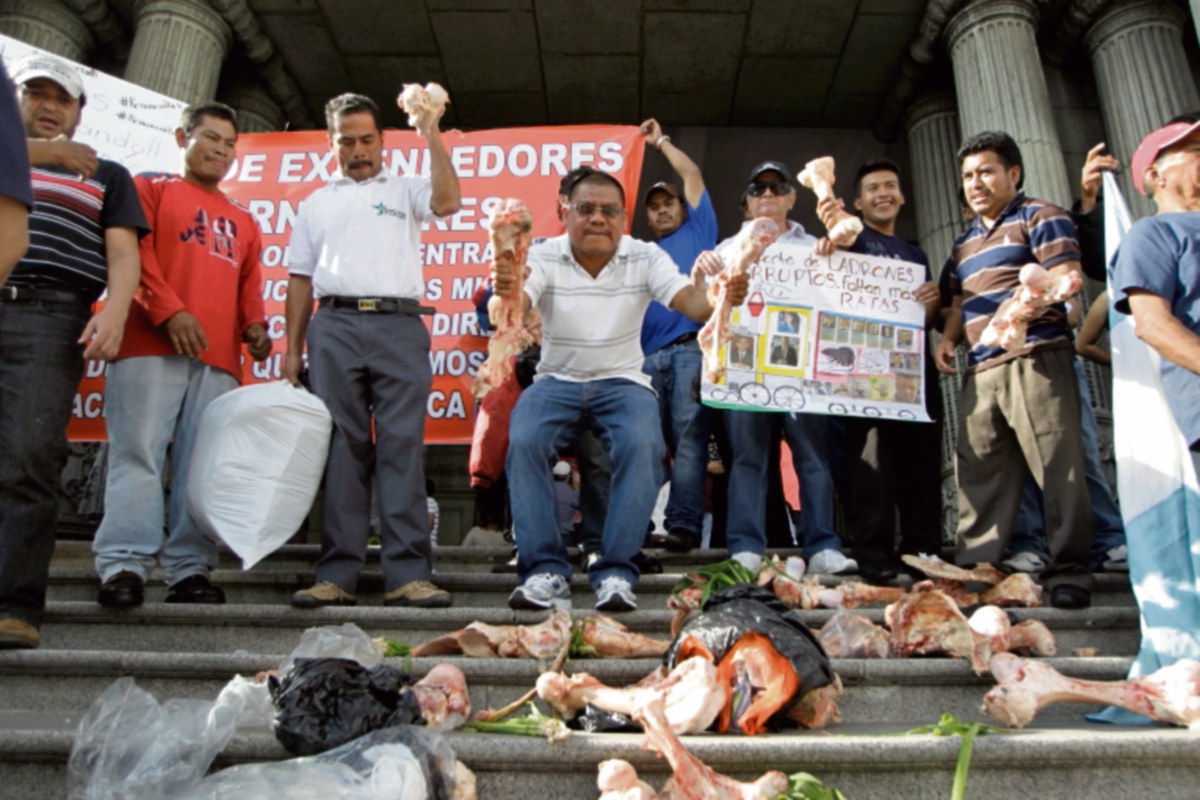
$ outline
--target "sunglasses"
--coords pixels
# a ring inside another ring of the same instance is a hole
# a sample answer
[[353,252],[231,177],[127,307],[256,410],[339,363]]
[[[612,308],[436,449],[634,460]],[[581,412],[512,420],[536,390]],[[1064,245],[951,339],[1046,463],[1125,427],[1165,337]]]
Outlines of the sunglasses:
[[777,197],[791,194],[794,190],[790,184],[785,182],[768,181],[766,182],[757,182],[751,183],[747,191],[748,196],[757,198],[763,196],[768,189]]
[[618,205],[613,204],[597,205],[590,203],[569,203],[565,206],[574,211],[582,217],[589,218],[598,212],[608,219],[616,219],[624,214],[624,208]]

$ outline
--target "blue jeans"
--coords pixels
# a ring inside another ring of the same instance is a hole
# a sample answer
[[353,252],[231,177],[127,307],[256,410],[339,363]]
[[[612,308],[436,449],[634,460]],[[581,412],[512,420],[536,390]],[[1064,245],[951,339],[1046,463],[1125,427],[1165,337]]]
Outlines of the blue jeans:
[[523,392],[510,418],[510,443],[506,463],[518,560],[518,574],[522,581],[537,573],[552,573],[568,578],[572,572],[556,520],[556,499],[551,469],[558,453],[588,429],[595,434],[612,460],[611,497],[602,535],[601,558],[589,569],[589,582],[597,589],[605,577],[617,576],[636,584],[639,573],[631,561],[640,549],[661,483],[661,466],[664,450],[653,392],[629,380],[613,379],[576,383],[545,376]]
[[0,619],[14,618],[38,628],[42,622],[50,562],[55,546],[62,471],[67,462],[68,448],[65,431],[72,412],[72,405],[83,370],[82,348],[77,342],[90,316],[90,305],[80,303],[0,302]]
[[708,441],[710,430],[710,410],[700,404],[693,391],[702,363],[702,355],[696,340],[670,345],[646,356],[642,370],[651,377],[652,385],[658,396],[658,405],[663,437],[673,455],[670,471],[671,488],[664,521],[667,530],[682,529],[699,537],[702,529]]
[[[109,364],[106,385],[106,422],[109,440],[108,478],[105,496],[106,513],[93,542],[96,570],[103,582],[121,571],[130,571],[146,579],[157,561],[161,562],[167,584],[172,585],[195,574],[207,575],[217,565],[217,545],[199,530],[187,507],[187,484],[190,460],[201,415],[214,399],[238,387],[238,381],[231,374],[186,356],[144,356],[122,359]],[[168,444],[172,442],[169,501],[165,510],[162,477]],[[164,541],[164,510],[167,532]]]
[[[1081,426],[1085,457],[1085,477],[1094,518],[1095,538],[1090,557],[1090,565],[1094,570],[1102,565],[1108,551],[1125,544],[1125,533],[1122,519],[1103,471],[1099,453],[1098,428],[1082,365],[1076,357],[1075,366],[1081,398]],[[1012,554],[1028,551],[1047,556],[1048,552],[1044,531],[1044,514],[1041,492],[1032,477],[1027,474],[1021,502],[1009,547]]]
[[[771,435],[773,413],[751,411],[728,411],[725,421],[733,456],[729,487],[729,514],[727,526],[728,551],[732,554],[743,552],[763,553],[766,546],[766,493],[769,458],[778,458],[779,451]],[[782,418],[785,437],[792,452],[795,469],[799,480],[801,501],[800,532],[804,558],[809,558],[822,550],[842,548],[834,526],[834,487],[830,464],[830,453],[833,430],[829,416],[814,414],[785,414]]]

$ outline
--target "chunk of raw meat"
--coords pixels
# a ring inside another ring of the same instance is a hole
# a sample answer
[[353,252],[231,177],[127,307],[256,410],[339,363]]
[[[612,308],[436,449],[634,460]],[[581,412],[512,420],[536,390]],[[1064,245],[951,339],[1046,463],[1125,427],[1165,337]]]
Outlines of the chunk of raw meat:
[[1023,573],[1016,573],[1007,577],[1003,581],[980,594],[978,601],[982,603],[1001,606],[1040,607],[1043,590],[1030,575]]
[[527,254],[532,238],[532,222],[529,210],[522,201],[511,198],[502,201],[490,215],[489,230],[494,264],[505,265],[517,281],[511,296],[493,297],[489,304],[489,318],[496,331],[489,342],[487,358],[477,371],[472,390],[477,399],[501,385],[511,376],[513,358],[534,343],[534,338],[524,325],[525,313],[525,298],[523,290]]
[[1021,651],[1040,657],[1051,657],[1057,654],[1056,641],[1052,633],[1044,623],[1036,620],[1028,620],[1012,625],[1007,612],[995,606],[983,606],[973,613],[968,621],[972,630],[988,638],[992,654]]
[[402,91],[397,101],[399,106],[408,114],[407,124],[411,127],[416,127],[420,117],[423,113],[430,113],[435,115],[435,119],[440,116],[449,100],[446,90],[437,83],[430,83],[423,87],[418,84],[404,84]]
[[722,256],[727,268],[719,275],[715,277],[709,290],[710,301],[714,309],[710,318],[698,333],[698,343],[704,355],[704,379],[711,383],[718,383],[724,375],[724,367],[720,362],[720,351],[729,342],[729,326],[733,307],[729,301],[728,290],[729,281],[744,274],[750,266],[760,258],[763,252],[779,234],[776,224],[768,218],[758,218],[741,229],[728,249]]
[[1076,294],[1082,288],[1082,275],[1074,271],[1064,274],[1050,273],[1038,263],[1031,263],[1024,266],[1019,275],[1020,287],[1012,296],[1001,304],[980,337],[980,342],[987,347],[1000,347],[1009,351],[1021,349],[1025,343],[1028,323],[1046,306],[1065,301]]
[[[799,183],[813,190],[819,201],[834,197],[833,187],[835,182],[835,163],[833,158],[828,156],[809,161],[798,177]],[[839,212],[836,223],[828,232],[830,240],[835,244],[842,247],[852,246],[862,229],[862,223],[859,218],[843,210]]]
[[973,631],[955,601],[936,589],[913,590],[885,609],[885,618],[891,630],[891,655],[898,658],[916,654],[946,653],[968,659],[978,675],[987,671],[990,648],[988,638]]
[[561,716],[571,716],[589,704],[606,711],[632,716],[637,708],[651,698],[659,698],[664,704],[671,728],[681,735],[704,731],[712,724],[724,706],[725,694],[718,682],[716,667],[703,657],[693,657],[682,662],[663,679],[651,686],[638,686],[619,689],[606,686],[587,673],[578,673],[569,677],[558,672],[546,672],[537,681],[537,694]]
[[833,682],[823,687],[809,691],[787,710],[786,715],[804,729],[823,730],[828,724],[841,721],[841,716],[837,703],[843,695],[843,686],[839,676],[835,674]]
[[461,670],[452,665],[440,664],[431,669],[426,676],[411,687],[418,701],[426,726],[433,730],[444,731],[456,728],[465,723],[470,716],[470,702],[465,678]]
[[829,658],[888,658],[890,642],[890,631],[872,623],[864,617],[852,613],[845,609],[839,609],[830,618],[817,634]]
[[594,648],[596,658],[660,658],[670,646],[670,641],[658,640],[628,631],[624,625],[606,616],[595,615],[575,623],[580,627],[582,644]]
[[1028,724],[1041,709],[1054,703],[1067,702],[1113,705],[1154,720],[1200,730],[1200,661],[1182,659],[1147,676],[1112,682],[1087,681],[1068,678],[1046,664],[1001,652],[991,658],[991,671],[999,683],[983,697],[983,711],[1004,726],[1018,728]]
[[980,563],[970,570],[948,563],[938,556],[922,554],[916,556],[907,554],[900,556],[903,562],[923,572],[930,577],[963,582],[976,582],[997,585],[1009,576],[988,563]]
[[597,786],[601,793],[600,800],[656,800],[657,794],[653,788],[639,779],[636,769],[626,761],[614,759],[601,762],[598,767]]
[[661,800],[774,800],[788,790],[788,779],[782,772],[774,771],[766,773],[753,783],[742,783],[714,771],[690,753],[677,737],[668,721],[661,698],[650,696],[635,711],[634,717],[645,729],[645,747],[666,758],[674,771],[659,796]]
[[572,624],[569,613],[557,608],[552,610],[548,618],[538,625],[526,626],[513,625],[495,626],[475,621],[463,629],[417,646],[411,653],[415,657],[462,654],[471,657],[529,657],[541,660],[555,657],[570,640]]

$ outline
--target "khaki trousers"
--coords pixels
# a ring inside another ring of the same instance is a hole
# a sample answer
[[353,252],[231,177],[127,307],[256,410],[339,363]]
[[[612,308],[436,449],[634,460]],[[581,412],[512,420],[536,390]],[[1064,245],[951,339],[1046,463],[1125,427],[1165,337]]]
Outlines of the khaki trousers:
[[1081,408],[1072,350],[1065,348],[1019,357],[996,367],[966,376],[961,392],[956,464],[960,515],[956,562],[964,567],[981,561],[998,564],[1009,541],[1020,502],[1026,466],[1043,491],[1045,504],[1045,529],[1051,562],[1041,578],[1048,588],[1063,582],[1091,590],[1095,580],[1086,566],[1094,534],[1092,513],[1084,475],[1084,453],[1080,420]]

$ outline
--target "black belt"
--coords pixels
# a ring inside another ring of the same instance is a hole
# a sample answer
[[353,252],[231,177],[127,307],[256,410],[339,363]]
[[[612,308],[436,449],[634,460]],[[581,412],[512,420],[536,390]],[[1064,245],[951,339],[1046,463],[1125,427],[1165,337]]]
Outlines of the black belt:
[[13,302],[40,302],[73,303],[86,305],[90,306],[94,302],[91,295],[65,290],[27,287],[10,284],[0,287],[0,301]]
[[681,335],[667,344],[666,347],[682,344],[698,339],[698,331],[691,331]]
[[346,310],[364,313],[400,314],[419,315],[432,315],[435,310],[430,307],[420,306],[417,301],[409,298],[363,297],[330,296],[322,298],[319,302],[320,307],[329,306],[338,310]]

